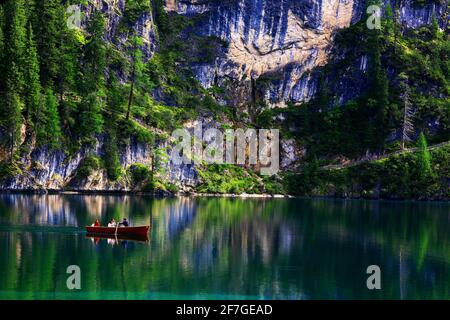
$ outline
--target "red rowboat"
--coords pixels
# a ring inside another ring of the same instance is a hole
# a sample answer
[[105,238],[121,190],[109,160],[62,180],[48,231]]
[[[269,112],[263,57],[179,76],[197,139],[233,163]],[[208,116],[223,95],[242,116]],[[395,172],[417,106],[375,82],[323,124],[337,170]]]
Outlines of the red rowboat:
[[148,226],[126,227],[98,227],[86,226],[86,231],[87,229],[88,234],[97,235],[110,235],[114,236],[117,235],[138,236],[138,237],[147,236],[150,227]]

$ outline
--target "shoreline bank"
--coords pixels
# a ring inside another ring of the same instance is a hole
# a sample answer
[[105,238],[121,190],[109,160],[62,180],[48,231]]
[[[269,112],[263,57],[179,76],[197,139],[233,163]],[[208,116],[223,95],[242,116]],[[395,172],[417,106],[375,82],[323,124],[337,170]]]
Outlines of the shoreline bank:
[[207,198],[224,198],[247,199],[303,199],[317,199],[340,200],[355,200],[378,201],[409,201],[432,202],[450,202],[450,198],[394,198],[360,197],[356,196],[352,197],[347,197],[332,195],[295,195],[273,194],[250,194],[246,193],[240,194],[199,193],[177,193],[175,194],[167,192],[146,192],[138,191],[116,190],[54,190],[12,189],[10,190],[0,189],[0,194],[14,194],[53,195],[119,195],[142,196],[146,196],[158,198],[174,198],[178,197]]

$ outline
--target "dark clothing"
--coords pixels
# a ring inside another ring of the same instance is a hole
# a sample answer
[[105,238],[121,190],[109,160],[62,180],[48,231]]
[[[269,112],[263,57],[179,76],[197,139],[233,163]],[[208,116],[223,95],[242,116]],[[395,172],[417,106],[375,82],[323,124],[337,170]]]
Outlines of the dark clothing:
[[128,221],[125,220],[120,223],[120,224],[126,227],[130,226],[129,225]]

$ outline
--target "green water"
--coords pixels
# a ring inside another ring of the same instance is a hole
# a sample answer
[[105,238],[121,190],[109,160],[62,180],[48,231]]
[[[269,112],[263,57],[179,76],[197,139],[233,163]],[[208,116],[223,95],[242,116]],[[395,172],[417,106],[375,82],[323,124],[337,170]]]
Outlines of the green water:
[[[450,203],[342,201],[338,200],[189,198],[159,199],[135,196],[65,195],[19,195],[1,194],[0,199],[0,299],[421,299],[450,299]],[[96,241],[86,237],[82,226],[91,224],[97,217],[103,224],[111,217],[119,218],[127,216],[134,225],[152,224],[148,242],[103,240]],[[68,277],[66,270],[69,265],[78,265],[81,270],[81,290],[70,291],[65,284]],[[368,290],[366,284],[368,265],[378,265],[381,269],[381,290]]]

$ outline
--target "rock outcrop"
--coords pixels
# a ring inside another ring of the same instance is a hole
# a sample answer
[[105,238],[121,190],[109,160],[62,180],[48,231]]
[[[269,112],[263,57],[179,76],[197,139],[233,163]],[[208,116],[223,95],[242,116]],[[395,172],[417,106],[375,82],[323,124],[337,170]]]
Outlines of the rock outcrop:
[[[166,10],[173,13],[190,16],[200,15],[205,17],[197,27],[197,33],[207,36],[216,36],[228,42],[229,46],[225,54],[217,58],[214,63],[194,66],[197,77],[204,87],[209,87],[223,80],[229,83],[230,79],[244,83],[238,88],[249,87],[248,82],[276,73],[275,80],[270,81],[262,95],[269,106],[284,107],[287,101],[300,102],[309,100],[316,93],[317,79],[310,74],[311,70],[327,63],[335,32],[361,19],[364,13],[365,0],[241,0],[220,1],[182,0],[166,0]],[[398,1],[400,8],[400,19],[405,27],[414,28],[431,23],[433,15],[437,17],[443,28],[447,21],[446,16],[448,1],[431,1],[423,6],[416,6],[412,0]],[[247,99],[240,102],[244,104],[249,102],[252,94],[247,94]],[[235,94],[237,96],[245,96],[242,91]],[[396,1],[386,0],[394,6]]]
[[158,44],[157,33],[153,18],[152,11],[142,13],[136,21],[132,21],[133,26],[126,26],[126,32],[121,31],[121,23],[124,23],[124,19],[126,7],[126,0],[91,0],[84,5],[80,7],[83,14],[83,18],[81,22],[82,29],[85,29],[87,22],[91,16],[95,11],[101,11],[105,17],[106,25],[105,40],[117,46],[119,50],[124,47],[126,43],[133,34],[134,33],[142,39],[143,43],[142,50],[146,58],[149,60],[157,48]]
[[[365,0],[166,0],[165,9],[172,14],[196,17],[195,34],[205,37],[212,36],[220,38],[228,44],[227,49],[211,63],[200,63],[190,66],[205,89],[217,84],[226,83],[232,94],[233,103],[237,106],[247,104],[254,96],[255,82],[263,80],[267,83],[261,95],[269,107],[284,107],[288,101],[300,102],[310,100],[317,91],[317,80],[312,73],[315,68],[327,64],[336,31],[349,26],[360,19],[364,12]],[[131,191],[134,186],[126,174],[117,182],[109,181],[104,169],[95,170],[87,179],[77,179],[77,172],[87,155],[103,156],[105,145],[101,136],[94,147],[84,148],[70,156],[62,151],[52,151],[46,148],[33,149],[19,161],[21,172],[2,183],[0,189],[19,190],[29,189]],[[100,10],[105,14],[107,27],[105,39],[119,50],[125,46],[128,39],[134,32],[144,40],[143,52],[149,59],[158,48],[158,36],[152,12],[143,12],[132,24],[130,32],[123,32],[121,28],[127,5],[126,0],[91,0],[82,8],[85,15],[81,26],[85,28],[87,20],[94,10]],[[406,28],[414,28],[431,23],[433,16],[437,17],[442,28],[446,28],[448,0],[431,0],[423,6],[416,6],[412,0],[400,1],[400,20]],[[194,165],[176,165],[170,160],[165,166],[165,177],[185,191],[191,191],[200,180]],[[153,159],[151,147],[134,141],[120,149],[120,162],[124,171],[137,163],[151,166]],[[305,151],[292,140],[284,140],[281,144],[281,168],[287,170],[295,167]],[[362,73],[367,69],[367,56],[361,56],[361,60],[354,62]],[[350,83],[340,99],[346,101],[356,92]],[[163,141],[156,147],[170,149],[170,142]],[[204,129],[219,126],[212,121],[205,124]],[[185,126],[192,128],[192,123]]]

